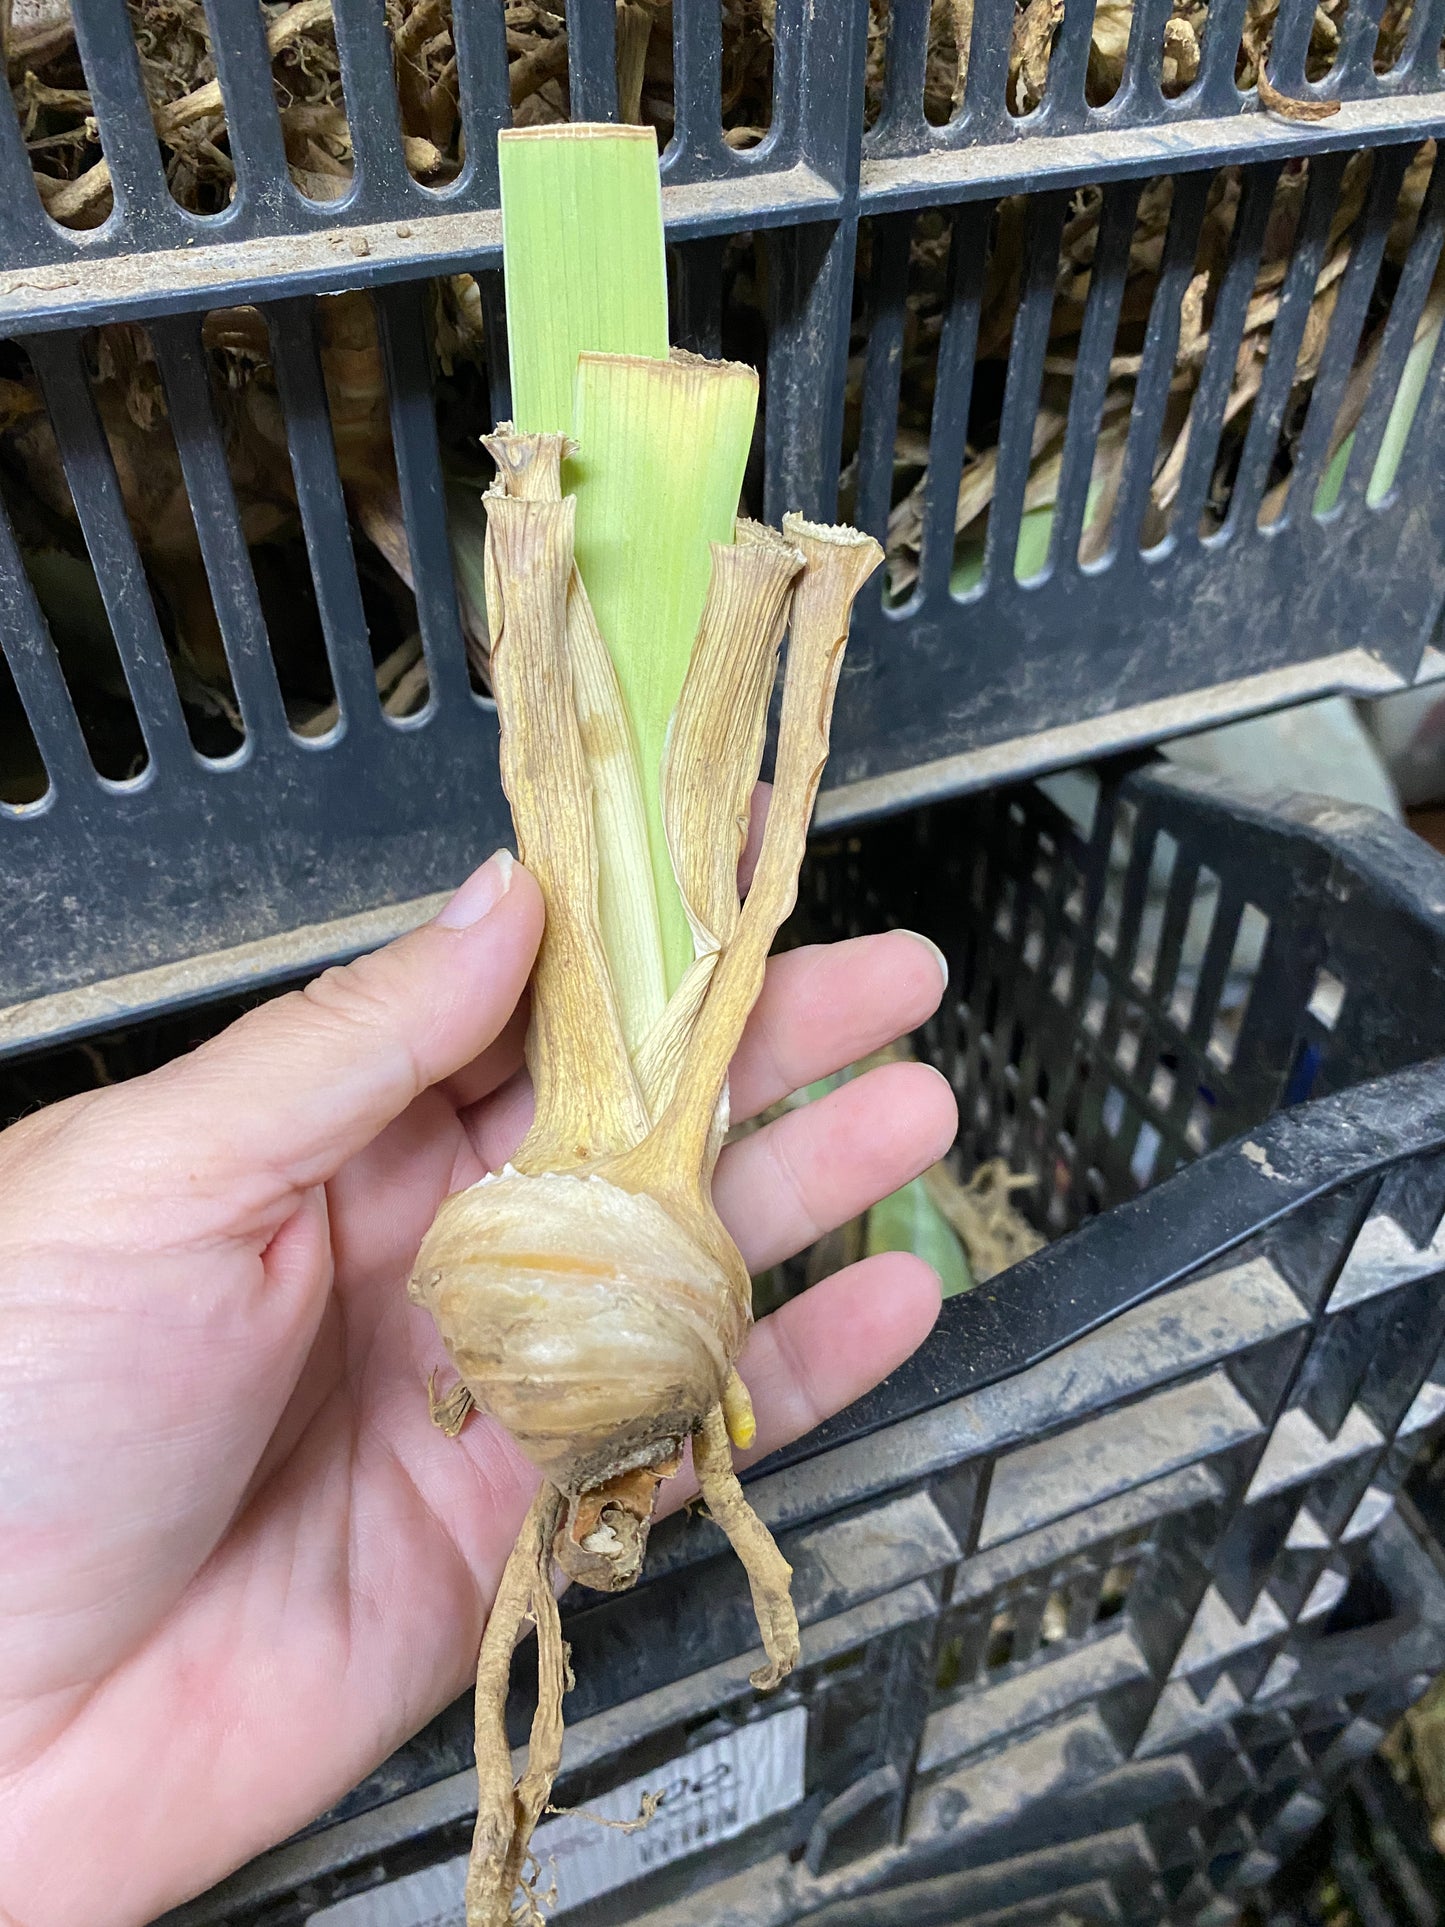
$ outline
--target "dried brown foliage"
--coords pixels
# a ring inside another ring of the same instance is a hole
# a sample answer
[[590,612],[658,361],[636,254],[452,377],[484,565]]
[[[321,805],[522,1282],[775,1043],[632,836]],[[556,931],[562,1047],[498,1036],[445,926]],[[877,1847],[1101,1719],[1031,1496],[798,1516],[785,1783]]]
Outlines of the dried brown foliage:
[[[916,580],[922,536],[936,360],[945,309],[949,232],[946,216],[927,214],[919,218],[912,243],[893,492],[887,540],[892,594],[905,594]],[[1215,179],[1181,312],[1178,345],[1142,536],[1147,547],[1166,531],[1187,455],[1193,401],[1208,354],[1214,305],[1229,253],[1242,185],[1238,169],[1228,169]],[[1148,183],[1141,196],[1104,401],[1082,552],[1085,561],[1102,552],[1121,471],[1134,387],[1157,287],[1172,200],[1170,181]],[[1079,191],[1063,231],[1024,513],[1050,509],[1056,500],[1067,415],[1104,201],[1099,188]],[[1231,456],[1237,452],[1263,375],[1309,178],[1304,164],[1289,164],[1276,191],[1230,386],[1211,499],[1215,512],[1227,501]],[[1287,488],[1290,454],[1320,362],[1370,178],[1370,156],[1360,153],[1346,169],[1296,363],[1283,444],[1262,514],[1272,520]],[[974,392],[1001,394],[1023,264],[1026,202],[1017,196],[999,204],[986,268],[980,316]],[[997,415],[967,450],[954,520],[960,559],[980,551],[994,494]],[[1404,261],[1434,161],[1433,142],[1415,156],[1405,179],[1385,253],[1385,277],[1395,274]],[[1378,298],[1371,309],[1330,446],[1337,448],[1359,419],[1389,307]],[[849,375],[850,419],[855,429],[861,409],[864,337],[860,328]],[[1440,296],[1432,293],[1424,326],[1438,319]]]
[[[204,708],[228,703],[220,646],[160,386],[143,330],[101,331],[97,396],[145,561],[168,612],[183,673]],[[110,212],[111,189],[64,0],[0,0],[9,79],[43,199],[57,220],[93,227]],[[128,0],[172,192],[198,213],[223,210],[235,185],[202,0]],[[369,304],[360,295],[322,304],[323,355],[352,523],[407,585],[412,574],[397,496],[382,366]],[[300,538],[280,408],[260,317],[243,310],[207,323],[244,528],[251,544]],[[329,0],[264,0],[285,149],[298,187],[320,200],[346,192],[353,160]],[[891,593],[905,594],[916,578],[948,250],[946,217],[925,213],[915,224],[888,544]],[[443,186],[463,164],[450,0],[386,0],[408,161],[421,180]],[[1170,208],[1170,183],[1157,181],[1143,193],[1103,411],[1082,555],[1105,546],[1144,335],[1157,281]],[[1087,188],[1077,195],[1064,235],[1024,513],[1046,517],[1056,499],[1068,406],[1103,197]],[[1190,418],[1240,190],[1237,173],[1217,181],[1189,289],[1143,537],[1151,541],[1166,527],[1187,452]],[[1232,381],[1212,498],[1217,508],[1261,378],[1306,181],[1297,163],[1283,177]],[[771,122],[774,0],[724,0],[723,112],[728,141],[743,147],[761,140]],[[564,14],[530,0],[505,0],[513,118],[525,125],[569,116]],[[78,528],[38,392],[23,369],[0,384],[0,464],[30,491],[79,554]],[[672,12],[665,0],[618,0],[618,76],[623,115],[672,133]],[[1287,485],[1289,451],[1324,345],[1370,165],[1358,156],[1349,169],[1300,355],[1266,514],[1277,510]],[[988,262],[978,348],[980,379],[1006,365],[1022,267],[1025,205],[1018,197],[999,204]],[[923,110],[937,124],[957,112],[966,86],[973,0],[933,0]],[[1025,0],[1017,7],[1007,89],[1010,111],[1026,115],[1044,99],[1062,0]],[[484,327],[476,284],[461,276],[436,287],[433,332],[445,375],[481,360]],[[975,422],[954,516],[961,559],[978,553],[987,527],[997,459],[997,423]],[[1085,91],[1096,105],[1111,99],[1121,81],[1134,16],[1130,0],[1101,0],[1095,9]],[[1199,70],[1208,6],[1177,4],[1164,29],[1162,84],[1167,96],[1184,92]],[[458,534],[458,580],[473,661],[484,668],[485,629],[480,582],[480,524],[471,474],[459,492],[477,525]],[[1268,60],[1278,0],[1250,0],[1236,66],[1237,83],[1269,93]],[[400,633],[379,652],[383,698],[400,711],[417,699],[424,677],[417,637]],[[731,322],[760,328],[766,292],[747,252],[732,249],[727,271]],[[1334,60],[1346,0],[1326,0],[1315,13],[1305,75],[1321,80]],[[1428,146],[1411,168],[1386,261],[1398,269],[1434,156]],[[1384,316],[1373,308],[1334,441],[1357,419]],[[867,82],[870,114],[880,106],[886,52],[886,6],[872,0]],[[1389,0],[1379,30],[1376,67],[1394,64],[1409,28],[1408,0]],[[861,332],[848,373],[849,432],[856,434],[863,376]],[[302,697],[292,708],[303,729],[326,729],[335,710]]]

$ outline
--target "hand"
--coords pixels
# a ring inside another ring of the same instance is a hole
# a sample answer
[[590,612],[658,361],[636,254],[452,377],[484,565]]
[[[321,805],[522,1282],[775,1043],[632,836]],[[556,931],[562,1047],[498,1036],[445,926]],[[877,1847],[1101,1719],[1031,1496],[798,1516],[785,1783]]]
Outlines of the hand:
[[[425,1382],[444,1359],[429,1317],[407,1304],[403,1283],[440,1200],[506,1161],[528,1124],[521,999],[542,927],[542,900],[526,870],[494,857],[429,926],[250,1014],[191,1055],[125,1086],[100,1090],[23,1120],[0,1139],[0,1922],[22,1927],[127,1927],[178,1903],[326,1808],[470,1682],[486,1610],[538,1477],[499,1428],[477,1417],[454,1442],[429,1424]],[[927,1067],[894,1064],[737,1142],[719,1164],[715,1196],[752,1270],[772,1264],[913,1177],[944,1152],[955,1126],[949,1087]],[[919,1024],[940,1000],[940,970],[927,945],[900,932],[778,957],[733,1068],[733,1115],[743,1118]],[[937,1281],[918,1260],[888,1255],[851,1267],[756,1326],[740,1366],[757,1406],[760,1452],[775,1448],[857,1397],[918,1345],[937,1315]]]

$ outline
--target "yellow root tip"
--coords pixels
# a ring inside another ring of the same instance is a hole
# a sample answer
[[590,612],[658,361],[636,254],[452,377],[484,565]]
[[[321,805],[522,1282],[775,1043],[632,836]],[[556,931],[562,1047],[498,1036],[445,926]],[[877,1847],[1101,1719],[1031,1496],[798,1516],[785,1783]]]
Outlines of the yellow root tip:
[[755,1416],[750,1396],[745,1386],[735,1370],[730,1373],[722,1395],[722,1407],[728,1436],[733,1446],[739,1449],[746,1449],[754,1443],[757,1430]]

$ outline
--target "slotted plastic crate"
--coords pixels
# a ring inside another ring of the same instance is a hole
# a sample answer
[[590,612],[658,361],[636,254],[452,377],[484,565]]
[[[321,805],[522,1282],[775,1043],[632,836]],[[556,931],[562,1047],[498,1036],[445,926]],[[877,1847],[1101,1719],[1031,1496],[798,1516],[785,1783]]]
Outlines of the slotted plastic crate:
[[[706,1519],[682,1516],[659,1528],[636,1592],[563,1601],[576,1672],[558,1801],[631,1818],[645,1789],[675,1790],[666,1825],[622,1838],[566,1820],[539,1848],[557,1859],[564,1921],[612,1924],[1027,1920],[1225,1921],[1313,1826],[1328,1790],[1445,1663],[1445,1583],[1397,1500],[1402,1478],[1445,1414],[1445,1066],[1445,969],[1445,863],[1372,812],[1296,799],[1244,808],[1193,775],[1150,772],[1060,806],[1032,787],[939,806],[824,843],[810,864],[797,933],[820,937],[902,921],[931,932],[949,953],[953,989],[919,1044],[955,1081],[963,1117],[960,1163],[998,1152],[1038,1180],[1023,1200],[1056,1241],[990,1284],[949,1302],[933,1338],[876,1392],[752,1474],[749,1494],[794,1565],[802,1666],[773,1698],[748,1689],[756,1632],[743,1576]],[[460,1864],[473,1810],[469,1704],[454,1705],[313,1828],[167,1919],[168,1925],[391,1927],[459,1918]],[[520,1689],[510,1713],[520,1743],[529,1711]]]
[[[881,534],[890,512],[914,244],[948,257],[920,379],[931,393],[917,578],[900,598],[875,582],[859,613],[844,679],[823,820],[839,824],[923,796],[966,789],[1328,689],[1384,691],[1445,668],[1427,642],[1445,589],[1440,353],[1435,352],[1391,486],[1369,500],[1384,433],[1441,247],[1445,178],[1437,168],[1408,248],[1381,266],[1408,162],[1445,125],[1440,0],[1418,0],[1391,67],[1375,72],[1376,9],[1351,7],[1327,78],[1305,78],[1314,0],[1285,0],[1273,32],[1270,72],[1283,93],[1341,105],[1329,120],[1280,120],[1234,80],[1245,0],[1211,0],[1196,80],[1176,99],[1160,90],[1168,0],[1138,0],[1120,85],[1107,103],[1088,104],[1092,0],[1067,0],[1039,106],[1016,116],[1006,89],[1013,0],[976,0],[962,101],[944,126],[925,114],[929,0],[777,0],[765,138],[742,151],[723,138],[723,19],[716,0],[675,0],[670,142],[661,158],[679,341],[751,354],[765,366],[764,429],[750,508],[832,514],[847,454],[846,502]],[[0,806],[8,907],[0,986],[0,1048],[19,1049],[323,963],[413,921],[508,829],[495,775],[495,715],[469,680],[448,546],[425,291],[437,274],[473,276],[489,340],[485,416],[505,414],[494,133],[510,119],[504,8],[495,0],[457,4],[454,33],[463,160],[444,189],[424,187],[408,170],[385,15],[365,0],[335,0],[335,21],[354,162],[341,199],[308,201],[290,176],[256,0],[206,0],[235,194],[214,216],[185,212],[167,187],[124,0],[74,0],[77,40],[115,205],[103,226],[68,230],[44,212],[15,117],[0,113],[0,350],[7,378],[33,370],[64,469],[66,542],[91,556],[132,710],[133,754],[99,777],[14,528],[0,515],[0,633],[17,692],[5,728],[35,736],[34,793]],[[399,720],[382,713],[316,329],[319,292],[372,290],[426,683],[423,706]],[[314,741],[290,728],[275,669],[301,613],[262,594],[202,325],[246,303],[262,310],[319,640],[340,722]],[[146,406],[193,523],[233,693],[231,748],[202,755],[172,659],[173,625],[97,404],[94,328],[139,325],[158,372]],[[1090,474],[1140,192],[1161,176],[1173,183],[1167,237],[1136,376],[1125,466],[1106,544],[1081,564]],[[1069,197],[1104,194],[1045,554],[1018,580],[1032,447]],[[1164,535],[1143,523],[1202,215],[1220,169],[1240,169],[1240,204],[1217,276],[1188,451]],[[1216,455],[1272,196],[1305,163],[1310,184],[1227,505],[1215,499]],[[1374,155],[1279,519],[1259,527],[1320,260],[1349,156]],[[566,0],[570,112],[616,115],[614,0]],[[1022,195],[1020,308],[984,382],[974,366],[997,202]],[[967,437],[996,418],[998,457],[987,544],[959,576],[951,523]],[[1313,507],[1363,334],[1388,310],[1345,477],[1327,513]],[[759,294],[742,339],[723,295],[744,254]]]

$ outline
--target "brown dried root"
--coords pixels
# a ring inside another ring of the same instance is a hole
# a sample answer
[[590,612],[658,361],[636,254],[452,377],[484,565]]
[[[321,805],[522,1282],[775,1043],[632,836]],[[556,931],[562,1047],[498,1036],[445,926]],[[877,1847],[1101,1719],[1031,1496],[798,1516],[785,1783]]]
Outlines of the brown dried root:
[[1032,1189],[1037,1181],[1032,1175],[1012,1173],[1003,1158],[993,1158],[978,1166],[966,1184],[961,1184],[944,1162],[934,1166],[923,1177],[930,1198],[961,1239],[974,1277],[981,1284],[1043,1247],[1046,1240],[1009,1202],[1013,1191]]
[[475,1400],[463,1381],[457,1380],[446,1394],[438,1394],[436,1383],[437,1374],[434,1370],[429,1376],[427,1384],[428,1409],[430,1421],[449,1438],[456,1438],[475,1407]]
[[[499,1927],[513,1918],[513,1897],[522,1884],[530,1837],[547,1805],[560,1762],[563,1732],[562,1699],[572,1682],[551,1575],[551,1549],[564,1501],[555,1488],[545,1482],[534,1500],[508,1559],[485,1630],[478,1665],[474,1720],[480,1799],[465,1890],[467,1927]],[[529,1740],[527,1767],[514,1786],[504,1717],[512,1656],[529,1618],[536,1627],[538,1658],[538,1697]],[[534,1922],[542,1917],[529,1893],[528,1912]]]
[[750,1674],[751,1685],[760,1690],[772,1690],[794,1669],[800,1653],[799,1626],[790,1591],[792,1572],[772,1536],[745,1499],[733,1463],[722,1405],[710,1410],[694,1440],[694,1464],[702,1496],[712,1519],[726,1535],[747,1574],[754,1607],[769,1663]]
[[1328,100],[1315,100],[1301,99],[1286,95],[1274,87],[1262,68],[1257,77],[1256,84],[1260,105],[1268,111],[1288,120],[1299,121],[1321,121],[1332,117],[1340,111],[1341,103],[1338,99]]

